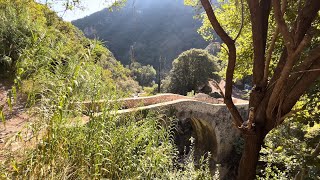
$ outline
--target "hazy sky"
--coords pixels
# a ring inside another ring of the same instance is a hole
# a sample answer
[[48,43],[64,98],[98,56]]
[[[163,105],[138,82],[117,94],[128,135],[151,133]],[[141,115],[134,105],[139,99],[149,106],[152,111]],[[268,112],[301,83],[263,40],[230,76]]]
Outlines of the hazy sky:
[[[86,16],[103,9],[109,6],[111,2],[113,2],[116,0],[80,0],[82,9],[76,8],[75,10],[69,11],[71,10],[65,11],[64,12],[65,6],[64,8],[63,2],[65,2],[68,0],[48,0],[49,3],[51,3],[51,9],[52,9],[57,12],[59,16],[61,16],[64,20],[69,21],[75,20]],[[47,2],[46,1],[46,0],[36,0],[41,3]]]

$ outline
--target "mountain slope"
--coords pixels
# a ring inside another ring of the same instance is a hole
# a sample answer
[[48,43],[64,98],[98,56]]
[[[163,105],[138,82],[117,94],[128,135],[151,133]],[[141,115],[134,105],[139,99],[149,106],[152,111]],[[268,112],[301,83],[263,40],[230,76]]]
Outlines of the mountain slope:
[[128,0],[127,5],[119,10],[111,12],[107,9],[103,10],[81,19],[71,22],[83,31],[87,37],[101,39],[122,63],[129,64],[131,55],[130,49],[133,47],[134,56],[137,61],[146,64],[158,66],[158,60],[160,56],[167,59],[166,65],[171,66],[172,60],[178,56],[182,52],[191,48],[205,48],[207,44],[197,32],[197,28],[200,26],[201,22],[192,18],[196,14],[192,8],[183,5],[183,0],[163,0],[159,1],[151,0]]

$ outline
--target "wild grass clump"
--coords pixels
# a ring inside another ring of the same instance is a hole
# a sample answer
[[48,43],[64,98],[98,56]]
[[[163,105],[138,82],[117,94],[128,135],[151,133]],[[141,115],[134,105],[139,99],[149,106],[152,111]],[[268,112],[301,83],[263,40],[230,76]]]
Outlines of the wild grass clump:
[[[174,155],[174,150],[173,146],[170,142],[169,134],[164,128],[160,128],[154,117],[147,117],[144,121],[136,122],[132,117],[122,117],[106,113],[97,117],[91,117],[90,121],[87,125],[62,126],[55,126],[51,131],[46,134],[46,138],[41,142],[35,150],[30,152],[27,158],[22,162],[17,164],[18,171],[13,172],[12,177],[17,178],[41,178],[52,177],[60,179],[68,178],[75,179],[98,179],[102,178],[119,179],[132,179],[160,177],[162,174],[166,174],[172,166],[171,160]],[[55,117],[54,122],[60,117]]]
[[207,161],[203,159],[200,164],[200,168],[195,168],[192,155],[186,162],[188,163],[176,167],[173,162],[176,157],[177,153],[175,146],[172,141],[171,134],[168,130],[161,125],[160,121],[163,121],[155,114],[151,114],[141,121],[136,121],[133,116],[122,116],[110,113],[110,109],[106,108],[104,112],[98,116],[91,116],[88,124],[84,125],[78,124],[69,125],[58,123],[62,122],[59,116],[53,116],[51,120],[55,123],[43,137],[44,138],[35,149],[28,152],[26,158],[20,162],[12,161],[11,170],[7,169],[6,178],[15,179],[85,179],[100,179],[102,178],[113,179],[211,179]]

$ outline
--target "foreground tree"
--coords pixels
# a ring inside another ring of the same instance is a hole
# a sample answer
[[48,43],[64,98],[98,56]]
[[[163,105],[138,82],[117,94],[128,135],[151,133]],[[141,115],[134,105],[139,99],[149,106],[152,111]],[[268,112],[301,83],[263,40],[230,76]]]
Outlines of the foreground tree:
[[[220,37],[227,47],[228,60],[226,72],[226,88],[224,96],[224,100],[232,115],[236,126],[240,129],[245,140],[245,144],[243,153],[238,170],[238,179],[254,179],[260,150],[264,139],[268,132],[283,122],[286,116],[292,109],[301,96],[306,92],[320,76],[320,50],[318,33],[319,29],[317,29],[319,17],[320,0],[302,0],[298,2],[283,0],[282,3],[278,0],[263,0],[259,1],[253,0],[247,0],[247,4],[242,3],[242,12],[246,12],[247,7],[250,13],[247,15],[250,19],[253,50],[253,66],[252,70],[253,82],[252,80],[253,87],[250,97],[249,108],[250,106],[249,119],[243,119],[231,99],[233,79],[237,60],[237,50],[236,41],[241,33],[242,25],[237,36],[233,38],[228,34],[231,30],[224,30],[217,18],[209,0],[200,0],[201,4],[205,10],[208,19],[216,33]],[[275,44],[278,39],[284,42],[280,44],[281,52],[275,52]],[[289,15],[295,17],[290,21],[284,19]],[[296,12],[290,11],[291,14],[285,13],[297,6]],[[242,23],[246,14],[242,13]],[[270,26],[271,21],[275,23],[275,26]],[[194,5],[200,1],[193,0]],[[275,54],[280,54],[280,56],[275,56]]]

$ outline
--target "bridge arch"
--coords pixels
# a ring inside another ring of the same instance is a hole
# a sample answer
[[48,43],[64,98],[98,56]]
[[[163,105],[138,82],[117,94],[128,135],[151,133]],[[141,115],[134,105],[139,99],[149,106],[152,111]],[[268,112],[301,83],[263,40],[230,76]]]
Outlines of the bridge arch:
[[206,154],[204,153],[210,152],[212,156],[212,157],[216,162],[217,158],[216,160],[218,149],[218,147],[216,133],[213,127],[210,126],[207,122],[200,119],[194,118],[192,118],[191,121],[193,128],[195,132],[195,147],[196,153],[195,151],[196,156],[201,157],[199,156]]
[[[207,151],[211,153],[211,157],[210,164],[212,169],[210,170],[216,171],[215,164],[219,164],[218,170],[221,178],[223,179],[227,178],[228,179],[233,177],[235,169],[231,168],[235,165],[230,161],[235,157],[234,150],[236,141],[239,140],[240,134],[239,130],[233,125],[233,121],[230,113],[227,108],[224,104],[212,104],[196,101],[180,101],[172,102],[171,105],[167,105],[176,110],[176,117],[179,119],[191,119],[191,123],[193,128],[195,141],[195,158],[198,159],[203,155],[206,155]],[[247,117],[248,104],[239,104],[236,105],[240,112],[242,116]]]
[[[196,142],[197,146],[204,146],[200,149],[210,150],[213,156],[213,159],[219,163],[228,156],[229,156],[233,148],[234,141],[240,136],[240,132],[234,127],[231,115],[227,108],[224,104],[211,104],[197,101],[185,100],[179,100],[175,101],[169,102],[163,107],[168,107],[172,108],[176,110],[176,116],[180,119],[192,118],[192,126],[194,127],[195,133],[197,137]],[[241,104],[237,106],[243,116],[247,115],[248,104]]]

